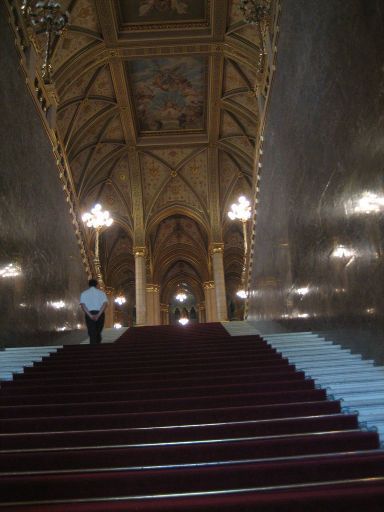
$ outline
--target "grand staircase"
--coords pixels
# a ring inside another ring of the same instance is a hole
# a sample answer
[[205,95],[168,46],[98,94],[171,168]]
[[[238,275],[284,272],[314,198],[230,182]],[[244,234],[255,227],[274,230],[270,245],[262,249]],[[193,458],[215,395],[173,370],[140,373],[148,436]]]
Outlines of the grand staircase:
[[[363,359],[359,353],[352,353],[349,348],[345,348],[312,332],[294,332],[261,334],[261,330],[255,327],[253,322],[239,321],[225,324],[226,329],[232,336],[260,334],[268,343],[285,357],[307,376],[315,381],[316,386],[326,390],[328,398],[341,400],[343,412],[355,412],[358,416],[360,426],[378,431],[383,446],[384,444],[384,368],[375,364],[372,359]],[[255,323],[262,328],[262,324]]]
[[340,400],[330,396],[307,375],[258,335],[241,334],[232,338],[220,324],[202,324],[186,328],[165,326],[129,329],[116,342],[97,346],[83,345],[65,346],[0,385],[0,510],[37,512],[142,511],[200,511],[331,512],[360,510],[382,512],[384,500],[384,455],[377,430],[361,428],[356,411],[342,412]]

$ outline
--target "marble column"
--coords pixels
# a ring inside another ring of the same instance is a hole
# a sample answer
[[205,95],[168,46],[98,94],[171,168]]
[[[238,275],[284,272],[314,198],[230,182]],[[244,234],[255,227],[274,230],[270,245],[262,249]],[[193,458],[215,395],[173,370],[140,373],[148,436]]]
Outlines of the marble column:
[[161,320],[161,324],[164,325],[169,325],[169,307],[167,304],[161,303],[160,306]]
[[135,281],[136,303],[136,325],[141,326],[146,325],[146,275],[145,252],[145,247],[134,247],[135,263]]
[[211,320],[210,315],[211,317],[211,303],[209,289],[209,283],[211,282],[204,282],[203,285],[204,292],[205,298],[205,308],[206,312],[205,319],[206,322],[210,322]]
[[155,284],[148,284],[146,288],[147,310],[147,325],[161,325],[160,304],[160,294],[159,296],[160,287]]
[[212,245],[211,251],[214,281],[215,285],[216,299],[217,321],[227,321],[227,307],[226,300],[225,281],[224,276],[223,253],[223,243],[216,243]]
[[210,316],[211,320],[210,321],[214,322],[218,321],[217,311],[217,307],[216,292],[214,281],[212,281],[209,290],[210,300],[209,298],[210,304]]
[[161,321],[160,300],[160,286],[158,285],[153,285],[154,287],[153,296],[154,294],[154,315],[155,325],[161,325]]
[[217,314],[216,301],[215,286],[213,281],[208,281],[203,283],[203,285],[205,296],[205,322],[213,322],[217,321]]
[[198,304],[198,316],[199,314],[198,321],[200,323],[205,323],[206,321],[206,306],[204,302],[202,302]]
[[105,324],[104,324],[106,328],[112,328],[114,325],[114,314],[115,310],[114,295],[114,289],[112,288],[105,287],[104,290],[107,296],[108,300],[108,305],[105,311]]

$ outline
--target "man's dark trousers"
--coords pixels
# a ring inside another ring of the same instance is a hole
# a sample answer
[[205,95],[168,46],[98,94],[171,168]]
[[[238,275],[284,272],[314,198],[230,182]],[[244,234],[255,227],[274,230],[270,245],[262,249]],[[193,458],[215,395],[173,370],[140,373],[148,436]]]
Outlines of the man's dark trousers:
[[[101,334],[104,326],[105,316],[103,312],[96,322],[87,315],[85,315],[86,323],[90,340],[90,344],[97,344],[101,343],[102,337],[101,339]],[[89,312],[93,315],[97,315],[98,311],[93,310]]]

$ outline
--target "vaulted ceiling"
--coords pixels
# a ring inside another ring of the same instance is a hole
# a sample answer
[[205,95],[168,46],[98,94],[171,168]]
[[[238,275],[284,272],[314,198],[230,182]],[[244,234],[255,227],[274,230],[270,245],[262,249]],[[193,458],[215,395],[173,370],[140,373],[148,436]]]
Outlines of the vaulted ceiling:
[[[161,302],[167,302],[179,281],[187,282],[196,296],[202,296],[202,282],[212,280],[209,253],[211,243],[224,243],[224,265],[228,290],[240,282],[243,258],[243,243],[241,225],[228,221],[226,212],[239,195],[251,196],[255,154],[260,122],[257,92],[265,87],[268,80],[265,63],[266,57],[261,38],[262,31],[271,29],[268,22],[261,26],[247,24],[236,0],[68,0],[60,2],[70,12],[70,22],[62,35],[55,40],[51,60],[54,84],[58,99],[57,130],[64,147],[66,161],[71,171],[76,195],[82,210],[88,210],[96,201],[109,211],[116,222],[101,234],[101,263],[106,284],[117,290],[132,290],[134,282],[133,247],[145,247],[147,256],[147,281],[161,285]],[[35,45],[43,50],[45,34],[35,36]],[[92,236],[90,232],[88,242],[92,248]]]

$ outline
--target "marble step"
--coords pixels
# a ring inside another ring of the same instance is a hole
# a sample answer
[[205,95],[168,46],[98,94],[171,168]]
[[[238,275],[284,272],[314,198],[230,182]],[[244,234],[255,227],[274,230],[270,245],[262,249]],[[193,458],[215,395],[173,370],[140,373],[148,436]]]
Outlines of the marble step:
[[[339,345],[316,334],[309,332],[298,333],[294,332],[289,333],[263,334],[258,332],[270,345],[278,351],[300,370],[304,371],[307,378],[311,378],[315,380],[317,386],[326,390],[330,398],[341,400],[343,411],[349,412],[353,411],[357,413],[361,427],[378,430],[382,445],[384,445],[384,367],[378,366],[371,360],[364,360],[360,354],[355,354]],[[250,335],[255,334],[256,328],[247,322],[243,322],[242,329],[242,335],[246,330]],[[225,328],[231,335],[238,330],[224,324]]]

